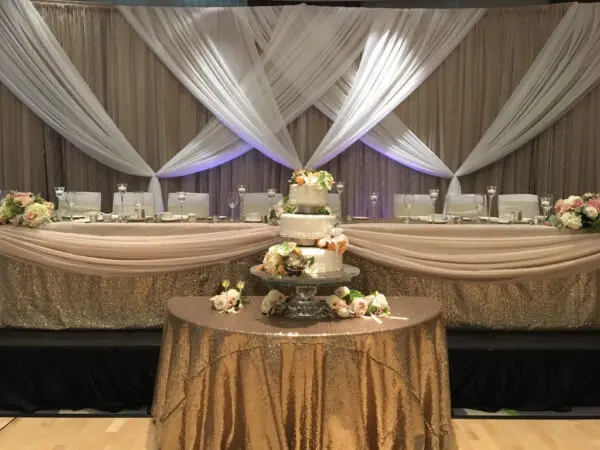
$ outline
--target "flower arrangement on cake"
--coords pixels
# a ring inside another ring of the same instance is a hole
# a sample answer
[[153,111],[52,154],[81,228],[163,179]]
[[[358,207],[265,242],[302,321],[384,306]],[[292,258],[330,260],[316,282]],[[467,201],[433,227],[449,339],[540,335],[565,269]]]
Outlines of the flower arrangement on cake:
[[54,208],[54,204],[46,201],[43,197],[31,193],[19,192],[10,192],[0,203],[0,224],[8,224],[21,225],[34,228],[51,221]]
[[285,242],[272,246],[268,249],[261,266],[261,270],[271,275],[284,276],[300,276],[304,274],[309,275],[313,273],[314,258],[308,258],[303,255],[302,251],[295,242]]
[[[333,295],[326,297],[325,302],[327,307],[330,311],[332,317],[346,318],[359,317],[370,317],[389,316],[391,312],[387,299],[384,295],[376,291],[370,295],[366,295],[357,290],[352,290],[345,286],[336,289]],[[285,309],[286,296],[282,293],[276,290],[271,290],[263,299],[261,306],[261,310],[264,315],[282,315]]]
[[347,250],[349,243],[347,236],[343,232],[342,228],[332,228],[325,237],[322,238],[317,241],[317,247],[328,250],[333,251],[341,255]]
[[209,299],[214,309],[220,312],[230,314],[237,313],[239,310],[244,308],[247,302],[245,297],[243,295],[243,290],[245,286],[245,282],[239,281],[236,283],[235,287],[231,287],[231,284],[229,280],[223,280],[221,284],[223,291],[219,294]]
[[322,170],[318,171],[311,169],[295,169],[289,181],[289,185],[317,185],[318,189],[322,191],[328,191],[332,189],[334,182],[334,177],[329,172]]
[[600,219],[599,215],[600,209],[600,194],[594,193],[587,193],[582,196],[570,196],[565,199],[560,199],[555,203],[554,210],[554,214],[550,219],[550,223],[558,228],[565,229],[591,231],[600,231]]

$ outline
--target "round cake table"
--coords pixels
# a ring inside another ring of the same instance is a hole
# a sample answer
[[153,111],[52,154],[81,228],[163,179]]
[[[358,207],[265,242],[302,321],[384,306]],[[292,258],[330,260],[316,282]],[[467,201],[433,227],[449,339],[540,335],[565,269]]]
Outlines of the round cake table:
[[398,449],[415,450],[456,448],[451,419],[446,339],[438,303],[428,298],[390,298],[389,304],[396,318],[331,320],[318,322],[261,316],[260,311],[261,298],[254,297],[245,309],[234,315],[219,314],[211,308],[207,297],[172,298],[168,304],[153,409],[158,444],[162,450],[193,449],[230,450],[357,450]]

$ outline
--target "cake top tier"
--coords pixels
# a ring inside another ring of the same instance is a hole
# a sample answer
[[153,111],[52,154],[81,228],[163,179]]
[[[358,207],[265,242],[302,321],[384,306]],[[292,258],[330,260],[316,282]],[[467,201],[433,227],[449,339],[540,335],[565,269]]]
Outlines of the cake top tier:
[[290,191],[289,195],[290,201],[298,206],[298,213],[311,213],[315,208],[324,207],[327,203],[327,193],[332,187],[334,183],[333,175],[325,171],[318,171],[307,169],[296,169],[293,173],[289,181],[290,185]]
[[319,171],[311,169],[295,169],[288,183],[292,186],[295,185],[303,186],[301,185],[316,185],[317,189],[321,191],[327,192],[332,189],[334,182],[334,178],[329,172],[322,170]]

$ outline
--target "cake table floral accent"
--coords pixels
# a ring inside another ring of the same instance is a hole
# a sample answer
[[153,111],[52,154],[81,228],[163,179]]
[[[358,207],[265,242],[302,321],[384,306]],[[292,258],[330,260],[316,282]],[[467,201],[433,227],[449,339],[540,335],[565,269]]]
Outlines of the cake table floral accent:
[[600,194],[594,193],[587,193],[582,196],[570,196],[565,199],[559,199],[554,206],[554,214],[549,221],[558,228],[575,230],[594,231],[600,231],[600,219],[599,215],[600,209]]
[[10,192],[0,203],[0,224],[6,224],[21,225],[34,228],[51,221],[54,208],[54,204],[45,200],[42,196],[31,193],[19,192]]
[[246,284],[242,281],[238,281],[235,287],[231,287],[231,284],[229,280],[223,280],[221,284],[223,291],[209,300],[211,302],[213,309],[223,313],[232,314],[237,313],[239,310],[244,308],[247,302],[245,297],[243,295],[243,290]]

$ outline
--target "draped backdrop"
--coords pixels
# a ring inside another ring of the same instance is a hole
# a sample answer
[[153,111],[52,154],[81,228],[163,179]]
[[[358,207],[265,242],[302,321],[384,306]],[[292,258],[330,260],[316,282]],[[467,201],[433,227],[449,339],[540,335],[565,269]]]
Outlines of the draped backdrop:
[[369,192],[380,192],[380,215],[391,216],[394,192],[426,193],[428,188],[439,188],[443,192],[483,192],[485,184],[496,183],[502,193],[551,193],[556,196],[599,190],[600,132],[596,123],[600,113],[600,4],[579,4],[503,9],[408,10],[314,7],[305,5],[249,8],[167,8],[115,7],[6,0],[0,4],[0,189],[32,190],[52,198],[53,186],[64,185],[70,190],[102,191],[104,211],[109,209],[116,182],[127,182],[130,189],[156,192],[159,209],[169,191],[210,192],[212,213],[227,213],[226,196],[239,183],[256,192],[275,187],[285,193],[291,169],[299,166],[322,167],[347,184],[343,198],[349,214],[365,215]]

